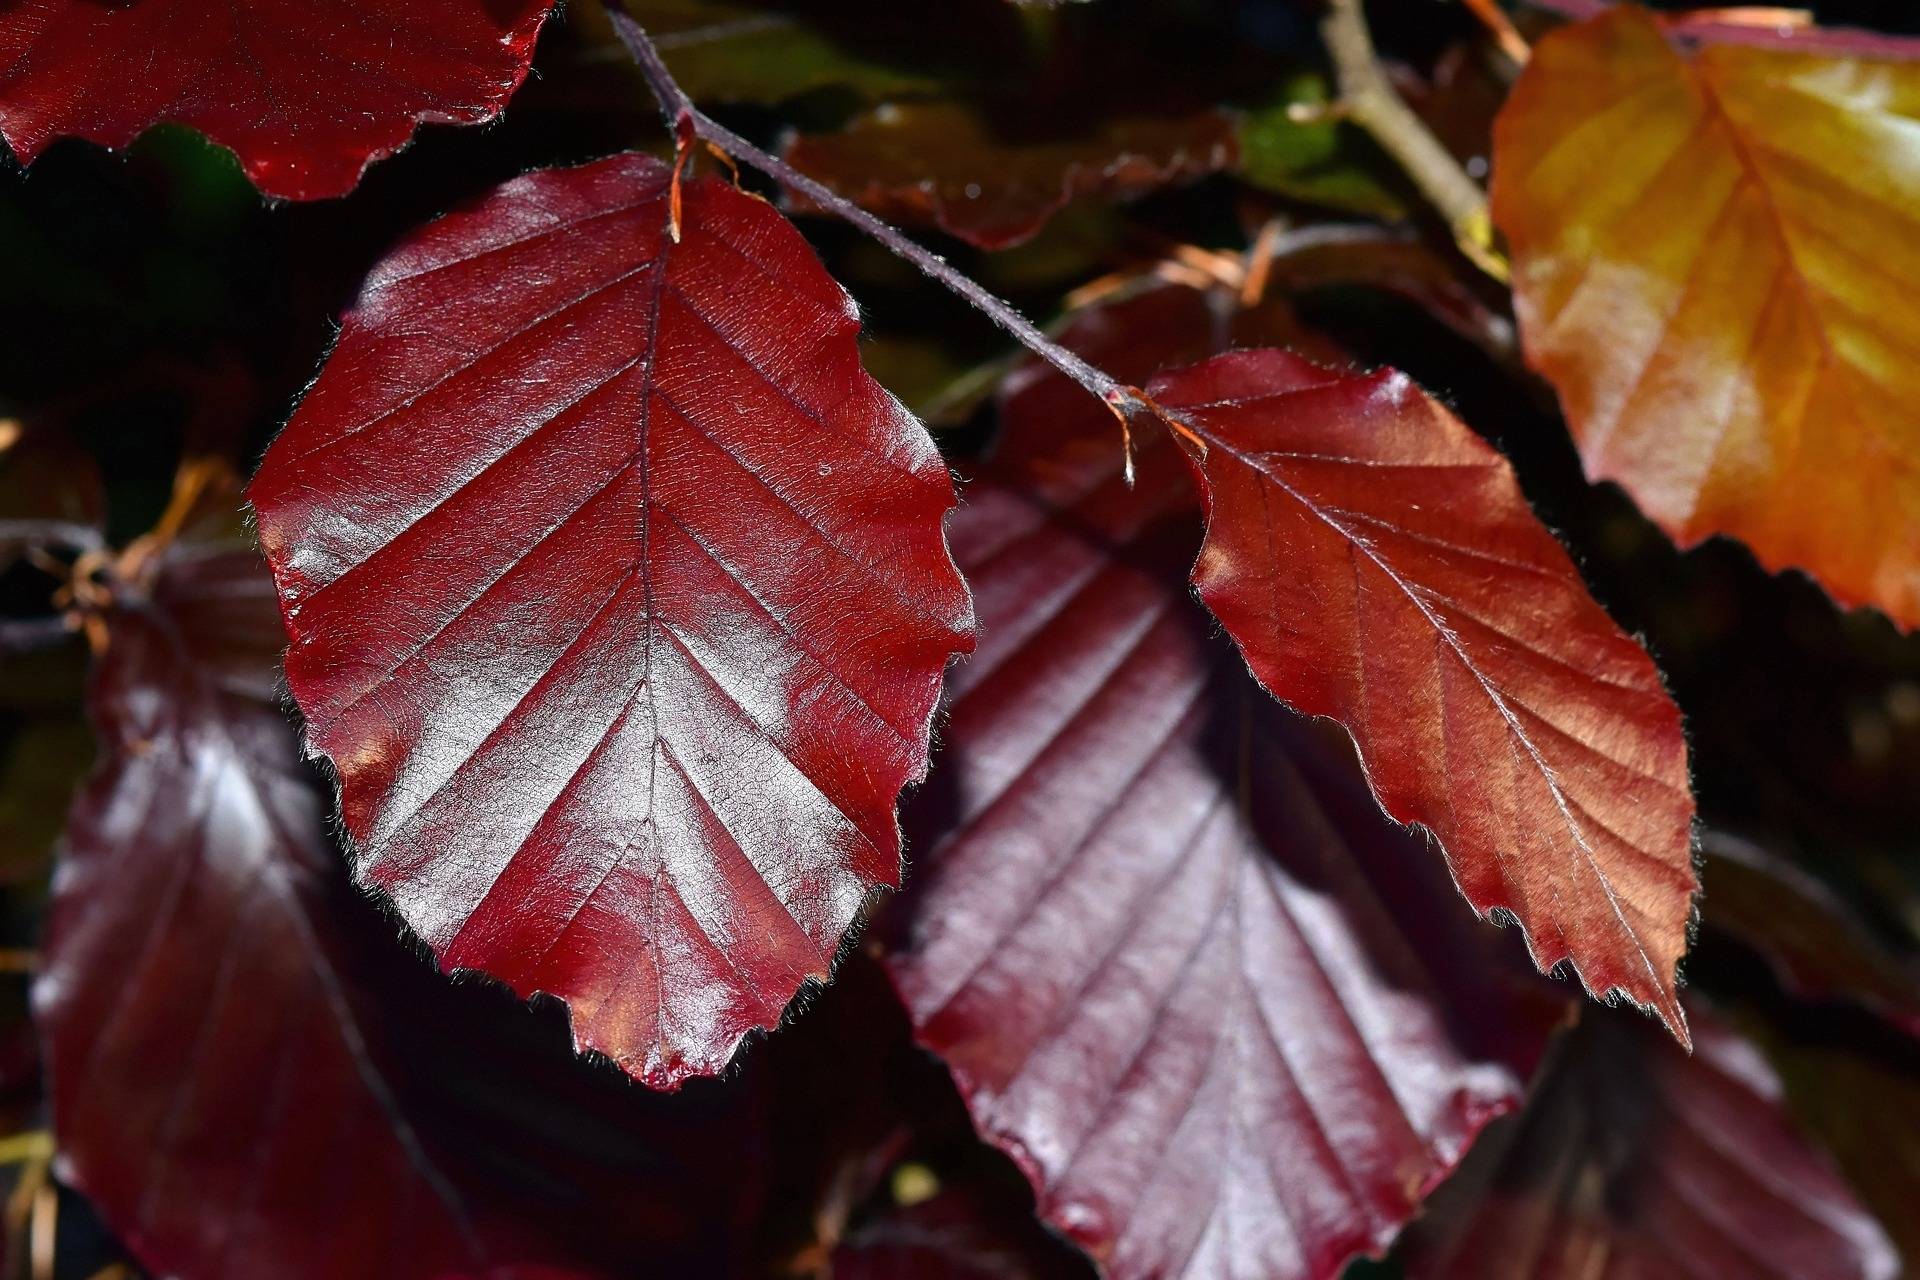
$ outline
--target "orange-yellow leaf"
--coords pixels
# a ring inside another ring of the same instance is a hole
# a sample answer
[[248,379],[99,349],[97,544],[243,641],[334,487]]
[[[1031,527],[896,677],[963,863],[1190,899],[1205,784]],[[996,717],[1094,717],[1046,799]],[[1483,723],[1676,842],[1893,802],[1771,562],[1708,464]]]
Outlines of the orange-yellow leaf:
[[1616,480],[1682,545],[1719,532],[1743,539],[1769,568],[1804,568],[1843,604],[1873,603],[1909,629],[1920,624],[1920,305],[1920,63],[1736,44],[1674,44],[1647,11],[1624,5],[1545,37],[1496,125],[1493,215],[1514,251],[1516,303],[1528,358],[1557,388],[1591,477]]

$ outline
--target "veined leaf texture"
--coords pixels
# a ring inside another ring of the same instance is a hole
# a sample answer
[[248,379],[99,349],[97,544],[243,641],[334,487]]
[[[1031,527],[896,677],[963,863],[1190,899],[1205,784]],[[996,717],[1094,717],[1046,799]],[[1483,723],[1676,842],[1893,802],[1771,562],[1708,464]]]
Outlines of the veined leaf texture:
[[822,977],[871,890],[899,883],[896,794],[925,771],[929,719],[948,657],[970,646],[970,600],[942,539],[952,482],[926,431],[859,368],[854,308],[795,230],[766,203],[710,178],[686,186],[678,241],[671,236],[669,167],[631,155],[521,178],[423,230],[375,269],[320,377],[267,457],[250,491],[292,639],[286,673],[315,749],[333,761],[362,882],[385,893],[448,969],[473,968],[568,1001],[577,1039],[656,1087],[722,1068],[748,1030],[772,1025],[804,980]]

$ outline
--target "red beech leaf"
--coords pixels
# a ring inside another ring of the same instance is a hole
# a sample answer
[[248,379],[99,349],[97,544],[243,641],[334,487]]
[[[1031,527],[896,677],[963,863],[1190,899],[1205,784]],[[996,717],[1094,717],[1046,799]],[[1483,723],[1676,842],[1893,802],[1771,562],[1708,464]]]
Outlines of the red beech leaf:
[[[104,618],[108,642],[89,690],[103,764],[74,804],[33,1001],[46,1048],[61,1177],[85,1193],[154,1275],[309,1278],[364,1276],[556,1277],[679,1273],[736,1250],[756,1193],[739,1148],[753,1140],[752,1115],[720,1097],[660,1099],[571,1056],[562,1028],[494,988],[449,986],[346,883],[325,833],[325,806],[270,689],[280,636],[271,580],[252,547],[183,539],[149,562]],[[682,1156],[707,1144],[729,1151],[725,1162]]]
[[1626,3],[1546,36],[1497,121],[1492,214],[1513,248],[1516,311],[1528,360],[1556,387],[1591,478],[1617,480],[1652,519],[1684,546],[1719,532],[1742,539],[1770,569],[1803,568],[1842,604],[1874,604],[1907,629],[1920,625],[1920,430],[1910,310],[1885,305],[1886,290],[1907,291],[1920,281],[1920,61],[1892,59],[1896,47],[1813,32],[1814,39],[1727,44],[1728,28],[1698,30],[1717,43],[1677,47],[1647,10]]
[[942,540],[952,483],[926,431],[859,368],[854,307],[793,228],[764,202],[709,178],[685,186],[681,240],[669,238],[669,169],[647,156],[527,175],[411,237],[373,271],[321,375],[266,458],[250,492],[292,640],[285,667],[314,749],[333,760],[360,881],[385,893],[446,969],[473,968],[570,1004],[576,1040],[658,1088],[723,1067],[749,1029],[773,1025],[803,980],[822,977],[872,887],[899,883],[897,793],[925,772],[928,724],[948,656],[970,646],[970,600]]
[[[992,475],[973,485],[952,529],[956,553],[977,592],[982,649],[953,674],[945,756],[909,811],[913,829],[928,832],[910,889],[887,917],[895,944],[886,959],[924,1044],[947,1060],[982,1132],[1018,1160],[1036,1187],[1041,1214],[1092,1254],[1110,1277],[1319,1277],[1388,1242],[1488,1118],[1513,1106],[1566,1003],[1518,961],[1494,958],[1512,939],[1476,928],[1417,839],[1381,818],[1343,740],[1267,699],[1189,601],[1183,571],[1200,532],[1193,498],[1164,432],[1141,438],[1140,486],[1125,488],[1110,421],[1103,455],[1070,441],[1054,454],[1026,439]],[[1013,431],[1055,427],[1028,390],[1007,408]]]
[[1400,373],[1335,373],[1284,351],[1245,351],[1155,378],[1150,394],[1206,446],[1188,451],[1208,504],[1207,534],[1192,579],[1265,688],[1299,710],[1340,720],[1355,739],[1373,791],[1389,815],[1435,833],[1458,886],[1478,912],[1511,912],[1543,971],[1569,960],[1594,994],[1620,992],[1655,1011],[1683,1043],[1687,1033],[1675,986],[1695,884],[1691,862],[1692,802],[1680,716],[1646,653],[1592,600],[1567,554],[1531,512],[1505,459]]
[[796,136],[786,148],[785,159],[800,171],[882,216],[904,221],[927,222],[984,250],[1004,249],[1030,239],[1075,198],[1098,195],[1121,199],[1221,170],[1234,162],[1237,144],[1233,122],[1218,112],[1108,120],[1086,136],[1031,138],[1003,137],[974,110],[952,103],[886,104],[858,117],[837,133]]
[[1489,1131],[1457,1175],[1437,1192],[1403,1245],[1405,1272],[1412,1280],[1452,1277],[1492,1280],[1586,1280],[1597,1277],[1700,1277],[1715,1280],[1770,1280],[1779,1276],[1888,1280],[1899,1273],[1899,1261],[1883,1230],[1789,1119],[1777,1079],[1754,1047],[1691,1004],[1696,1046],[1691,1056],[1644,1024],[1598,1015],[1562,1044],[1524,1114]]
[[54,139],[73,135],[118,148],[161,121],[188,125],[236,152],[248,176],[267,195],[302,200],[342,195],[354,188],[367,165],[404,147],[419,122],[474,123],[495,117],[525,76],[550,0],[157,0],[24,0],[0,6],[0,133],[23,163],[31,163]]

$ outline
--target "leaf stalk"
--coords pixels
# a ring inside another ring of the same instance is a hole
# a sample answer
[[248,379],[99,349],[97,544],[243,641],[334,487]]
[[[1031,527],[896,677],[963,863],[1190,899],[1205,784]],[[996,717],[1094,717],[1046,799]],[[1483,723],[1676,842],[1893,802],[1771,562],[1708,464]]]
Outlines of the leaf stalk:
[[691,135],[748,164],[790,189],[803,193],[818,207],[850,223],[985,314],[1029,350],[1106,403],[1125,423],[1132,415],[1153,412],[1143,392],[1110,376],[1051,339],[1016,309],[975,282],[937,254],[913,241],[898,229],[703,114],[679,86],[644,28],[626,13],[612,7],[607,11],[617,33],[648,83],[683,152]]

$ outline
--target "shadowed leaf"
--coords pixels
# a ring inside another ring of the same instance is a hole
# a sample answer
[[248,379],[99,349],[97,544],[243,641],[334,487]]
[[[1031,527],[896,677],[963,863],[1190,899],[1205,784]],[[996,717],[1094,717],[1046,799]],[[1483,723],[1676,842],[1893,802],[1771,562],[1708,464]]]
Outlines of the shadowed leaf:
[[1703,928],[1726,934],[1766,959],[1785,988],[1804,1000],[1860,1003],[1895,1025],[1920,1040],[1920,960],[1896,954],[1870,934],[1839,894],[1788,859],[1738,837],[1714,831],[1702,839],[1707,858],[1703,876],[1713,888],[1701,914]]
[[1410,1280],[1455,1276],[1482,1280],[1563,1280],[1642,1276],[1700,1277],[1704,1280],[1764,1280],[1784,1276],[1891,1279],[1899,1265],[1885,1234],[1783,1111],[1780,1085],[1755,1048],[1693,1006],[1696,1048],[1691,1057],[1643,1025],[1601,1013],[1564,1042],[1524,1114],[1489,1131],[1458,1174],[1437,1192],[1400,1251]]
[[785,158],[798,170],[886,218],[934,225],[982,249],[1002,249],[1028,240],[1072,200],[1088,195],[1120,199],[1219,170],[1233,163],[1237,146],[1232,121],[1219,113],[1107,119],[1085,132],[1056,137],[1001,136],[983,116],[956,103],[887,104],[861,115],[837,133],[800,135],[787,146]]
[[1407,215],[1406,200],[1391,178],[1393,165],[1354,124],[1328,116],[1313,118],[1314,109],[1325,110],[1332,99],[1323,77],[1307,74],[1290,79],[1280,100],[1247,114],[1238,127],[1239,172],[1249,183],[1291,198],[1367,216],[1398,221]]

